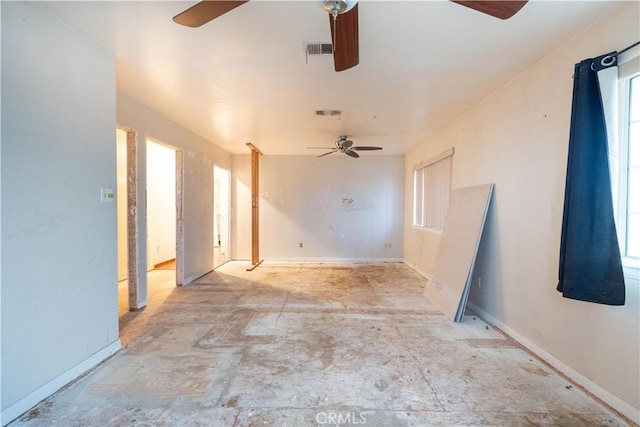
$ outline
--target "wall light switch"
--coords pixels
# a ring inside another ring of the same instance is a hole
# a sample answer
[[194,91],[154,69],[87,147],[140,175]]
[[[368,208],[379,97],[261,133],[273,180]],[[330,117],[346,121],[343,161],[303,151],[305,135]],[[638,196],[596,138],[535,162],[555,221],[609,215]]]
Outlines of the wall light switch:
[[100,198],[101,202],[113,202],[115,199],[115,195],[113,190],[111,189],[101,189],[100,192]]

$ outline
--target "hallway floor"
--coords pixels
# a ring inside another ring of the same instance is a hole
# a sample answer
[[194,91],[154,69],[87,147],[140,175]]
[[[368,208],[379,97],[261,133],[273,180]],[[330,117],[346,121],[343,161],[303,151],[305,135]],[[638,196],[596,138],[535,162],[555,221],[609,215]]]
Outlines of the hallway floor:
[[[152,305],[162,303],[173,290],[176,285],[176,273],[175,268],[165,268],[155,269],[147,272],[148,290],[148,305]],[[118,314],[121,319],[123,315],[129,312],[128,303],[128,282],[126,279],[118,282]]]
[[403,264],[274,266],[264,264],[252,272],[246,272],[247,263],[231,262],[187,287],[158,292],[157,303],[126,318],[122,350],[87,375],[41,403],[11,426],[254,426],[353,425],[378,426],[421,425],[504,425],[627,425],[621,419],[486,323],[470,315],[459,325],[448,320],[422,296],[425,280]]

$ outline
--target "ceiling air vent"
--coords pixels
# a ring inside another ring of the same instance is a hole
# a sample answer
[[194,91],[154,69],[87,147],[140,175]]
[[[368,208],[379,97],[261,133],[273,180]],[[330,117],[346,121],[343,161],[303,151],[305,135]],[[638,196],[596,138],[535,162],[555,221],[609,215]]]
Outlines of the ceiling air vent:
[[341,111],[339,110],[326,109],[322,110],[316,110],[315,114],[319,116],[339,116],[341,113]]
[[328,43],[308,43],[306,46],[306,53],[309,55],[316,55],[331,54],[333,53],[332,44]]

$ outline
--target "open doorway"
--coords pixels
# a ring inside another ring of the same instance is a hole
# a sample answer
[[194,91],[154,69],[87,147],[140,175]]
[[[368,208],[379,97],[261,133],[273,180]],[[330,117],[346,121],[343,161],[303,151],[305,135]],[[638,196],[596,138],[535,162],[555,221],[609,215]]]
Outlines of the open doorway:
[[176,164],[176,150],[168,146],[147,140],[147,237],[148,271],[161,268],[175,270],[176,252],[176,176],[175,172]]
[[162,302],[180,282],[182,255],[182,228],[179,223],[182,203],[182,152],[170,146],[155,140],[146,139],[146,195],[147,237],[147,287],[148,305],[154,305]]
[[[139,141],[135,131],[116,128],[117,157],[117,186],[118,280],[118,315],[120,319],[120,337],[126,341],[128,324],[137,315],[134,313],[150,304],[160,304],[172,291],[176,284],[180,285],[183,275],[183,226],[182,222],[183,186],[183,152],[170,146],[143,139]],[[138,152],[146,154],[147,184],[143,191],[139,191]],[[141,217],[145,212],[137,207],[146,207],[146,229]],[[142,262],[146,251],[147,263]]]
[[213,171],[214,193],[213,197],[214,205],[213,220],[214,218],[214,268],[218,267],[229,260],[229,246],[230,228],[229,224],[230,212],[230,173],[228,170],[218,166],[214,166]]

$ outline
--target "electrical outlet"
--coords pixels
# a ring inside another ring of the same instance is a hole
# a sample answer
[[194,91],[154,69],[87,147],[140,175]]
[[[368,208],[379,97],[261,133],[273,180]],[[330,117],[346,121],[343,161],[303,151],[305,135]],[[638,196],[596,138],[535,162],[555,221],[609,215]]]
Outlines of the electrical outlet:
[[301,242],[299,242],[299,246],[298,244],[299,248],[301,248],[303,247],[303,243]]

